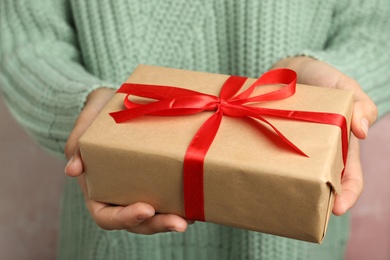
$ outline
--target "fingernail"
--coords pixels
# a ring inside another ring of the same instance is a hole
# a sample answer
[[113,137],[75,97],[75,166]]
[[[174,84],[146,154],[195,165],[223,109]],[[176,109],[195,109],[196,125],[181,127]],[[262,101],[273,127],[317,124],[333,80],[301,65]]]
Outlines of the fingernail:
[[364,132],[365,133],[365,137],[369,136],[368,135],[369,122],[368,121],[366,118],[362,118],[361,121],[361,128]]
[[74,156],[71,156],[67,163],[67,164],[64,171],[66,172],[64,173],[67,173],[67,169],[74,160]]

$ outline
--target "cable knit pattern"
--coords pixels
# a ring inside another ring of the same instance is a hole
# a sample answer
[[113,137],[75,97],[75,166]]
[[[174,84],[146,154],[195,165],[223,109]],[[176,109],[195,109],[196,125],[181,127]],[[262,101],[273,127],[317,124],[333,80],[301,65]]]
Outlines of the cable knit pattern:
[[[0,4],[0,86],[3,96],[13,115],[42,147],[62,157],[64,145],[76,119],[89,93],[99,87],[117,88],[139,63],[219,73],[257,77],[281,58],[296,55],[307,55],[327,62],[356,79],[378,105],[381,116],[390,110],[390,82],[389,25],[390,2],[386,0],[330,0],[326,1],[286,0],[250,0],[244,1],[222,0],[121,0],[103,1],[81,0],[34,1],[20,0],[2,0]],[[121,231],[106,232],[97,228],[85,207],[79,187],[74,180],[68,180],[64,197],[58,259],[290,259],[341,259],[348,234],[348,217],[332,218],[325,241],[321,246],[259,233],[204,223],[196,223],[184,234],[170,233],[151,236],[140,236]]]

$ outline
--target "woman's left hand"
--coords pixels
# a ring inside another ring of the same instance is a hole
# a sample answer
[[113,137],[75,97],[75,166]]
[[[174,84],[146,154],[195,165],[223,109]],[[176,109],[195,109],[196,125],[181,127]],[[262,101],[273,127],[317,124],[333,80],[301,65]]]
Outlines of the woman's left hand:
[[300,56],[283,59],[274,64],[273,68],[283,67],[292,69],[297,72],[298,78],[297,82],[301,84],[351,90],[354,92],[354,99],[353,114],[351,124],[351,128],[352,132],[350,140],[347,162],[345,168],[344,175],[341,181],[342,185],[342,193],[336,196],[333,211],[334,215],[342,215],[354,205],[360,196],[363,190],[363,174],[360,161],[359,146],[359,139],[363,139],[367,138],[369,126],[373,124],[377,118],[377,107],[368,95],[364,92],[356,81],[327,64],[309,57]]

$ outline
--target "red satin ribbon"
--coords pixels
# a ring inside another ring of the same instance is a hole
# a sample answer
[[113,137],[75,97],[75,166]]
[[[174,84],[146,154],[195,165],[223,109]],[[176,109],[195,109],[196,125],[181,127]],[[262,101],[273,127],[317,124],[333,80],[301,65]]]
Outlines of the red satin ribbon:
[[[116,92],[128,94],[124,100],[125,110],[109,113],[118,124],[144,115],[167,116],[178,116],[194,114],[204,111],[216,111],[199,129],[190,144],[184,158],[183,180],[184,190],[184,205],[187,219],[205,221],[204,206],[203,177],[203,165],[206,154],[216,135],[220,125],[223,115],[234,117],[252,117],[270,126],[281,139],[297,153],[304,156],[308,156],[286,138],[281,132],[262,116],[278,117],[287,119],[334,125],[340,127],[342,132],[342,153],[344,166],[346,162],[348,147],[347,121],[341,114],[304,111],[282,110],[244,105],[250,103],[278,100],[290,97],[295,94],[297,74],[293,71],[288,69],[275,69],[264,74],[246,90],[237,95],[247,78],[236,76],[230,76],[222,87],[219,97],[190,90],[169,86],[151,85],[126,83]],[[264,86],[269,84],[282,84],[285,85],[278,90],[250,97],[256,87]],[[133,102],[128,98],[131,95],[158,100],[147,104],[141,104]]]

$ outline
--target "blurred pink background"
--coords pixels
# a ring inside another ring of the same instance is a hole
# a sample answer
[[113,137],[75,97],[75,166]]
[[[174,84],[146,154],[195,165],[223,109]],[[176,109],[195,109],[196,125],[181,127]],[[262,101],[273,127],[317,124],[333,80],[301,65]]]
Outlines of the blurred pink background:
[[[55,259],[55,255],[60,201],[65,176],[63,172],[66,163],[49,155],[31,141],[24,131],[17,125],[0,98],[0,224],[0,259],[26,260],[35,259]],[[363,142],[361,155],[365,174],[365,191],[352,211],[352,233],[346,256],[346,260],[390,260],[390,123],[390,113],[370,129],[369,138]]]

